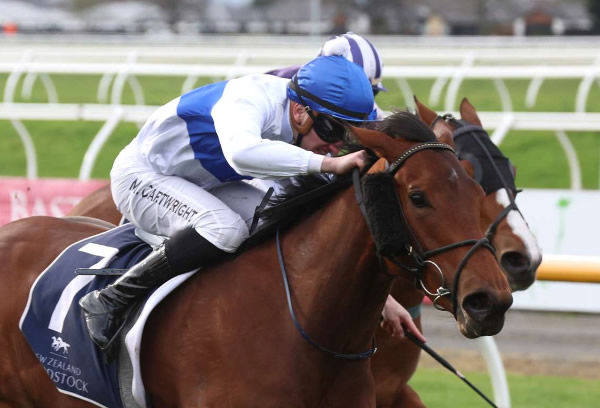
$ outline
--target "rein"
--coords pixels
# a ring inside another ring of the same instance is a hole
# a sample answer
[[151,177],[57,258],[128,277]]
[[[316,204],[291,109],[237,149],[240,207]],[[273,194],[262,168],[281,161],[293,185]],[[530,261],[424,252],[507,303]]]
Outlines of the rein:
[[276,229],[276,248],[286,294],[287,302],[291,318],[299,333],[307,342],[320,351],[330,355],[334,358],[352,360],[358,360],[372,357],[377,351],[375,336],[373,336],[371,348],[365,352],[359,353],[342,353],[331,350],[319,344],[310,337],[301,326],[295,314],[292,302],[291,293],[281,246],[279,232],[279,228]]

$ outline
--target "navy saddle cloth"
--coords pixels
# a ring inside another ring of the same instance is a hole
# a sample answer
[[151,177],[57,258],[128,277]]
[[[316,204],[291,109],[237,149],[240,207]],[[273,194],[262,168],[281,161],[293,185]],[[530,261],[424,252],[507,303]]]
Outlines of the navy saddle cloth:
[[132,224],[127,224],[72,244],[38,277],[31,289],[28,302],[20,321],[20,328],[33,351],[60,392],[66,393],[104,407],[123,407],[119,391],[117,361],[106,365],[103,354],[89,338],[78,302],[80,298],[91,291],[102,288],[116,280],[114,276],[75,275],[76,268],[100,269],[105,268],[127,268],[145,258],[152,249],[135,235]]

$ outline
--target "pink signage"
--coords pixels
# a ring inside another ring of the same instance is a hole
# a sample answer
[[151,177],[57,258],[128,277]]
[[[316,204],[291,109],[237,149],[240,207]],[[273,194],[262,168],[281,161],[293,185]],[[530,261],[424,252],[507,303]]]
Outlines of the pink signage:
[[23,178],[0,177],[0,225],[22,218],[37,215],[45,215],[61,217],[67,214],[81,199],[95,190],[107,184],[107,180],[99,180],[81,181],[74,179],[42,179],[30,180]]

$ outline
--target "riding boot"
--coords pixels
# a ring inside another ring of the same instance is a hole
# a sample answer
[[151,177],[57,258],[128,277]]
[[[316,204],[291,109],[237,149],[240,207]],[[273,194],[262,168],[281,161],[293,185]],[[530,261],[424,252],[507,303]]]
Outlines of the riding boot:
[[85,320],[90,337],[103,351],[109,348],[124,322],[127,310],[149,292],[176,275],[187,272],[201,266],[205,266],[211,262],[222,257],[225,253],[203,238],[194,229],[185,229],[166,242],[140,262],[132,267],[112,284],[101,290],[94,291],[81,298],[79,302],[84,314]]
[[128,308],[139,298],[154,288],[167,281],[173,275],[166,256],[164,244],[159,249],[154,251],[143,260],[130,269],[112,284],[101,290],[94,291],[81,298],[79,304],[83,310],[88,331],[91,338],[102,350],[106,348],[122,324],[124,315]]

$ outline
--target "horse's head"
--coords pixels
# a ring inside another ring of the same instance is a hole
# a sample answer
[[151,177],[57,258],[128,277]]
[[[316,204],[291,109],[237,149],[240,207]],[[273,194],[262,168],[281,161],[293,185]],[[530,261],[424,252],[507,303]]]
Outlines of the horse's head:
[[[438,307],[442,307],[455,315],[462,333],[468,337],[497,334],[503,326],[505,312],[511,306],[512,298],[507,281],[499,267],[480,226],[479,214],[482,210],[485,196],[482,188],[462,167],[451,146],[438,141],[432,131],[415,116],[406,112],[398,112],[385,119],[376,130],[353,129],[354,134],[361,144],[371,149],[389,165],[379,166],[384,171],[363,177],[366,204],[370,194],[373,202],[383,201],[395,203],[381,211],[380,219],[369,220],[375,241],[380,252],[403,269],[416,275],[422,287]],[[372,189],[369,177],[380,177],[379,186]],[[378,193],[369,194],[369,188]]]
[[473,105],[465,97],[460,104],[461,120],[457,120],[448,115],[441,117],[415,98],[417,113],[426,124],[431,125],[436,136],[446,138],[448,134],[453,135],[457,153],[463,165],[483,187],[486,194],[481,215],[482,227],[486,229],[494,224],[491,241],[496,251],[496,257],[507,277],[512,290],[524,290],[534,282],[537,268],[541,262],[541,253],[536,239],[514,201],[517,193],[515,185],[515,168],[492,141],[482,125]]

